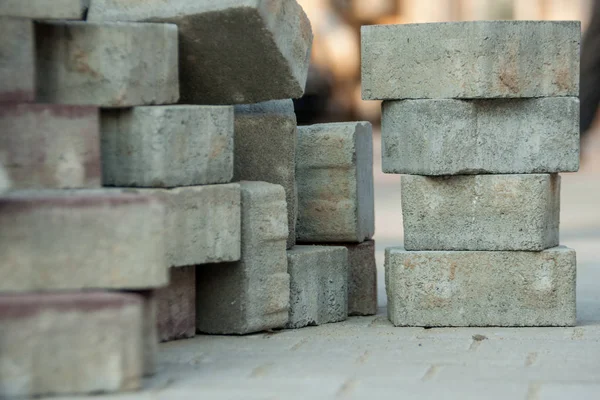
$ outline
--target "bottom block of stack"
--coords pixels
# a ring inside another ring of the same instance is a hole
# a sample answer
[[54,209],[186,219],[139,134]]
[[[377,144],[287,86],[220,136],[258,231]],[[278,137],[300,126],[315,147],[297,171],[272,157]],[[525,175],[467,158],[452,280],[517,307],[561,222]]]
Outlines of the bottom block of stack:
[[156,290],[157,302],[158,335],[160,341],[166,341],[194,337],[196,328],[196,266],[187,266],[185,267],[174,267],[170,268],[170,281],[169,286]]
[[537,252],[495,251],[407,251],[400,247],[386,249],[385,258],[386,286],[388,301],[388,317],[394,326],[423,326],[427,327],[460,326],[574,326],[576,321],[576,255],[574,250],[560,246]]

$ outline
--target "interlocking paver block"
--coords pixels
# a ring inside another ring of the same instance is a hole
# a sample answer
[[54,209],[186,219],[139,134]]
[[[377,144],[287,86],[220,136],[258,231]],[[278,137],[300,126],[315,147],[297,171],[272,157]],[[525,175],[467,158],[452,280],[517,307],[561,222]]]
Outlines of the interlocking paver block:
[[143,2],[127,2],[120,0],[93,0],[88,16],[88,20],[148,21],[178,24],[180,41],[181,102],[192,104],[244,104],[276,99],[299,98],[303,95],[307,77],[312,39],[312,33],[309,20],[296,0],[229,0],[225,1],[203,0],[177,0],[166,2],[162,0],[147,0]]
[[42,102],[93,105],[110,108],[115,107],[120,108],[141,105],[164,104],[176,103],[179,98],[177,26],[171,24],[129,23],[61,22],[36,23],[36,35],[37,99]]
[[579,100],[574,97],[556,97],[552,98],[466,101],[450,99],[434,99],[389,101],[383,102],[382,115],[383,172],[390,173],[425,175],[440,175],[524,173],[547,173],[577,171],[579,167]]
[[349,268],[348,287],[348,314],[352,316],[355,315],[367,316],[377,314],[377,269],[375,257],[375,241],[370,240],[359,244],[348,244],[344,245],[348,251]]
[[86,1],[82,0],[3,0],[0,3],[0,16],[5,16],[35,19],[82,19],[85,8]]
[[196,266],[189,266],[185,267],[170,268],[170,281],[169,286],[156,290],[158,309],[157,316],[158,320],[158,333],[160,341],[168,341],[178,339],[194,337],[196,329]]
[[229,106],[143,106],[120,110],[104,110],[101,115],[103,182],[107,186],[144,187],[170,187],[199,185],[231,182],[233,175],[234,126],[233,107]]
[[164,205],[152,197],[119,193],[115,190],[98,189],[76,190],[28,190],[4,193],[0,198],[0,252],[3,256],[3,261],[0,265],[0,292],[102,288],[107,289],[143,289],[164,286],[168,280],[164,240]]
[[289,234],[286,247],[290,248],[296,243],[296,227],[298,199],[295,167],[296,161],[297,126],[293,103],[290,99],[272,101],[249,105],[240,105],[235,107],[235,165],[234,180],[261,181],[282,185],[286,192],[286,199],[288,211],[288,222]]
[[559,245],[560,193],[560,176],[547,174],[529,174],[527,175],[468,175],[444,177],[402,176],[402,205],[404,229],[404,245],[407,250],[522,250],[537,251]]
[[141,385],[141,377],[143,373],[142,300],[133,294],[96,292],[0,295],[0,385],[0,397],[4,398],[16,396],[29,398],[34,396],[110,392],[138,389]]
[[298,127],[298,143],[296,161],[296,177],[298,189],[298,221],[296,229],[298,242],[361,242],[372,237],[374,233],[374,200],[372,142],[372,128],[369,122],[351,122],[347,123],[332,123]]
[[32,20],[14,18],[0,17],[0,103],[7,102],[29,102],[35,100],[36,80],[35,41],[34,26]]
[[386,287],[388,299],[388,318],[397,326],[574,326],[576,321],[576,256],[573,250],[561,246],[537,252],[501,251],[407,251],[400,247],[386,249]]
[[275,328],[284,327],[288,320],[288,309],[290,298],[290,283],[287,268],[286,241],[288,234],[285,194],[283,186],[260,182],[241,182],[242,202],[242,247],[240,262],[204,265],[198,266],[196,272],[196,280],[197,316],[196,329],[200,332],[216,334],[245,334]]
[[579,58],[581,29],[579,21],[476,21],[427,24],[415,24],[363,26],[361,32],[362,97],[366,100],[387,100],[413,98],[505,98],[530,97],[579,96]]
[[0,160],[6,167],[6,171],[12,182],[15,189],[38,188],[80,188],[101,187],[100,139],[98,109],[90,106],[78,106],[54,104],[7,104],[0,104]]

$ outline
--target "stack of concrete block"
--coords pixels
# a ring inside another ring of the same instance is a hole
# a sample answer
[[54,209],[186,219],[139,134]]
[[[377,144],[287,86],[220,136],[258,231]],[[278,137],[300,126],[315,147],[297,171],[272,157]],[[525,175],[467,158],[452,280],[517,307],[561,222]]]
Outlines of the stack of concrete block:
[[575,288],[576,274],[575,251],[559,245],[560,178],[557,173],[577,171],[579,166],[579,104],[578,99],[580,26],[578,22],[475,22],[362,27],[363,98],[384,100],[382,107],[383,172],[413,175],[402,177],[402,206],[404,222],[404,248],[387,248],[386,253],[386,282],[389,318],[395,326],[570,326],[576,322]]

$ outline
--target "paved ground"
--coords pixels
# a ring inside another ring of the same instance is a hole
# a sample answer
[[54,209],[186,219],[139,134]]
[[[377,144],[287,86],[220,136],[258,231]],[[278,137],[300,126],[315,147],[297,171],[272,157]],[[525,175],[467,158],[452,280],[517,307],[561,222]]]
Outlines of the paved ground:
[[[578,250],[578,326],[573,328],[454,328],[432,329],[392,327],[385,316],[385,294],[383,283],[382,257],[384,247],[402,244],[399,177],[376,173],[376,201],[378,260],[380,267],[380,314],[374,317],[352,318],[342,323],[269,334],[259,334],[242,337],[201,336],[194,339],[162,344],[158,375],[146,383],[146,391],[134,394],[106,397],[112,399],[381,399],[512,399],[535,400],[566,399],[600,399],[600,139],[588,146],[590,157],[579,173],[563,175],[562,188],[561,243]],[[381,171],[377,150],[375,171]]]

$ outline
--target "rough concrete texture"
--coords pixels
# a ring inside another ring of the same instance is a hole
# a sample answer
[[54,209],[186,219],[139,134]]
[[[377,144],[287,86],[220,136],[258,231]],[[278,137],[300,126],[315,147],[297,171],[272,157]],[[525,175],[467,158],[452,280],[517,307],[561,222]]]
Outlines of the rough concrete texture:
[[287,241],[287,249],[293,247],[296,241],[296,223],[298,212],[298,199],[295,168],[296,162],[297,125],[292,99],[271,101],[250,105],[240,105],[235,107],[235,158],[234,181],[263,181],[283,186],[285,190],[288,213],[288,223],[289,233]]
[[14,188],[85,188],[101,186],[101,174],[99,120],[99,109],[89,106],[77,106],[53,104],[7,104],[0,104],[0,163],[4,164]]
[[307,77],[312,39],[312,33],[309,20],[296,0],[227,0],[223,1],[205,0],[196,1],[180,0],[166,2],[162,0],[147,0],[143,2],[128,2],[120,0],[93,0],[88,16],[89,20],[147,21],[175,23],[179,28],[180,48],[181,102],[191,104],[244,104],[276,99],[299,98],[303,95]]
[[5,102],[12,102],[16,103],[33,101],[35,98],[36,84],[35,49],[35,39],[33,22],[25,19],[16,19],[4,17],[0,17],[0,54],[2,58],[0,64],[0,103]]
[[103,183],[108,186],[143,187],[169,187],[199,185],[231,182],[233,175],[233,161],[234,141],[233,106],[181,106],[144,106],[118,110],[104,110],[101,116]]
[[82,19],[84,13],[86,1],[81,0],[3,0],[0,3],[0,16],[5,16],[26,18],[33,19]]
[[42,102],[93,105],[110,108],[115,107],[120,108],[129,106],[176,103],[179,98],[177,26],[170,24],[67,22],[40,22],[35,26],[37,81],[37,100]]
[[531,174],[529,175],[469,175],[446,177],[403,176],[401,189],[404,232],[404,245],[407,250],[511,250],[538,251],[559,245],[560,177],[555,174]]
[[233,263],[202,265],[196,268],[196,308],[197,312],[196,331],[214,334],[243,334],[284,327],[288,320],[288,311],[290,296],[290,282],[287,270],[286,241],[288,233],[285,192],[282,186],[263,182],[241,182],[242,202],[242,242],[241,261]]
[[388,317],[395,326],[574,326],[576,321],[576,256],[574,250],[561,246],[539,252],[489,251],[407,251],[400,247],[386,249],[385,260],[386,283],[388,302]]
[[0,198],[0,252],[3,256],[3,261],[0,265],[0,292],[12,292],[95,288],[112,289],[143,289],[164,286],[168,280],[164,240],[164,205],[152,197],[119,193],[114,190],[52,190],[16,191],[3,194]]
[[361,316],[372,315],[377,314],[377,272],[375,256],[375,243],[372,239],[359,244],[345,245],[348,252],[349,267],[348,288],[348,316],[359,315]]
[[142,303],[140,298],[132,294],[96,292],[71,293],[0,295],[0,386],[0,398],[40,396],[62,394],[78,394],[132,390],[140,388],[143,366]]
[[167,341],[192,337],[195,335],[196,317],[196,266],[186,266],[188,267],[170,268],[170,277],[169,286],[156,291],[158,307],[157,317],[158,319],[158,334],[160,341]]
[[361,33],[362,98],[366,100],[386,100],[412,98],[511,98],[526,97],[579,96],[579,56],[581,29],[579,21],[477,21],[424,24],[362,26]]
[[157,313],[158,305],[156,293],[156,290],[146,290],[142,291],[131,292],[138,295],[142,298],[142,304],[143,318],[142,322],[143,336],[143,353],[144,363],[143,376],[153,376],[156,372],[156,365],[157,361],[159,339],[158,338],[158,324]]
[[290,279],[289,319],[286,328],[298,328],[342,321],[348,317],[348,252],[345,247],[319,246],[296,246],[287,252],[288,268]]
[[166,243],[166,256],[168,265],[174,267],[240,260],[240,219],[240,187],[238,183],[231,184],[198,186],[169,189],[119,189],[123,192],[141,194],[158,198],[166,205],[165,239]]
[[372,131],[371,124],[366,122],[338,123],[320,124],[299,127],[296,163],[296,177],[298,188],[298,207],[297,242],[361,242],[372,237],[374,233],[374,191],[373,184]]
[[579,167],[579,100],[574,97],[556,97],[552,98],[466,101],[454,99],[385,101],[382,108],[383,170],[387,173],[423,175],[450,175],[496,173],[545,173],[577,171]]

